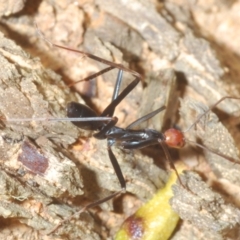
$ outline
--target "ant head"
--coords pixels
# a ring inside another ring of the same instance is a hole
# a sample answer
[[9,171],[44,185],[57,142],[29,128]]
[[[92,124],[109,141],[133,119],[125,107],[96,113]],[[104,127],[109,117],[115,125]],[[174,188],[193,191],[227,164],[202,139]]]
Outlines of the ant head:
[[185,144],[185,140],[184,136],[182,132],[176,129],[172,128],[170,129],[169,129],[164,133],[165,137],[165,141],[168,146],[174,148],[182,148]]

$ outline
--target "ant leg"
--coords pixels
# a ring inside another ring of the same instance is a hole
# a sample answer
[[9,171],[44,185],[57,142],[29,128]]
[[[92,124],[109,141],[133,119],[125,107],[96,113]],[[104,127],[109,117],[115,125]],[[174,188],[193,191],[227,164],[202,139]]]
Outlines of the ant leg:
[[69,87],[71,87],[78,83],[85,81],[89,81],[92,80],[92,79],[97,77],[115,68],[116,67],[109,66],[111,67],[108,67],[102,70],[87,77],[80,80],[74,82],[67,85]]
[[161,145],[167,159],[171,167],[175,172],[180,183],[183,188],[187,189],[184,184],[183,184],[176,168],[171,157],[167,147],[164,141],[161,141],[160,139],[158,140]]
[[126,182],[123,176],[121,169],[117,160],[115,156],[112,151],[111,147],[113,144],[109,138],[108,143],[108,151],[109,157],[111,161],[113,167],[118,179],[121,186],[121,188],[120,192],[125,192],[126,190]]
[[114,101],[118,96],[120,88],[122,81],[123,71],[121,68],[118,72],[118,74],[116,82],[114,89],[113,95],[112,97],[112,101]]
[[[44,36],[44,35],[40,30],[38,27],[36,21],[35,23],[35,27],[38,34],[43,40],[52,46],[66,50],[77,53],[81,54],[87,57],[102,63],[107,65],[111,67],[109,67],[98,72],[84,79],[78,81],[73,84],[75,84],[82,81],[89,81],[91,78],[96,77],[111,70],[115,68],[120,69],[122,70],[130,73],[137,78],[141,79],[142,77],[140,74],[128,68],[123,66],[122,64],[118,64],[107,60],[96,56],[92,54],[79,50],[66,47],[56,44],[52,42]],[[71,87],[73,85],[72,83]]]
[[26,122],[37,121],[56,122],[60,121],[75,122],[90,122],[88,121],[97,122],[101,122],[110,121],[114,119],[111,117],[87,117],[81,118],[77,117],[65,118],[50,118],[46,117],[40,118],[6,118],[2,116],[0,116],[0,120],[4,122]]
[[110,114],[113,114],[116,107],[130,92],[134,89],[139,82],[140,80],[140,78],[136,77],[122,92],[118,95],[116,99],[113,100],[105,109],[100,116],[113,116]]
[[[122,82],[123,70],[121,69],[119,69],[117,78],[114,89],[112,99],[112,103],[111,101],[110,105],[119,97],[118,93],[119,95],[120,87]],[[109,116],[113,116],[114,112],[116,107],[120,102],[128,93],[128,91],[122,98],[119,102],[115,103],[116,105],[109,108],[109,110],[107,110],[107,115]],[[106,111],[106,108],[101,115],[101,116],[105,116],[104,111]],[[129,92],[133,91],[132,90],[131,88]],[[134,85],[133,89],[135,87]]]
[[143,122],[148,120],[149,119],[153,117],[160,112],[166,109],[166,106],[163,106],[154,111],[136,120],[126,127],[126,129],[130,129]]
[[66,218],[63,220],[53,228],[49,231],[48,232],[44,232],[44,234],[49,235],[56,231],[59,227],[66,223],[70,221],[74,218],[78,218],[80,214],[86,211],[87,210],[97,206],[102,203],[106,202],[111,199],[112,199],[118,195],[122,193],[123,190],[121,190],[119,191],[114,193],[102,199],[96,201],[92,203],[88,204],[85,206],[80,210],[76,212],[70,216]]

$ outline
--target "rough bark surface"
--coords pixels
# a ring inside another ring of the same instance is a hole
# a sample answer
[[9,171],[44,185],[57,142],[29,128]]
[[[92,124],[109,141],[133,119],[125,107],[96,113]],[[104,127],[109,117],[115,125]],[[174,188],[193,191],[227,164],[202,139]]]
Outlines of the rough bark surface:
[[[121,188],[108,157],[105,141],[98,141],[91,137],[91,132],[83,131],[66,122],[51,122],[46,120],[51,117],[64,117],[67,103],[73,101],[86,103],[100,114],[111,101],[117,70],[112,71],[89,82],[75,85],[73,90],[65,85],[77,81],[98,71],[106,66],[78,54],[51,46],[36,34],[34,22],[48,39],[57,44],[79,49],[124,65],[142,74],[143,80],[117,108],[115,114],[119,119],[118,126],[125,127],[138,118],[163,105],[167,105],[167,110],[138,127],[143,128],[152,128],[159,131],[175,124],[184,130],[194,122],[198,115],[206,111],[207,107],[226,95],[240,96],[239,43],[240,1],[201,1],[195,2],[182,0],[157,2],[151,1],[132,0],[127,2],[122,0],[92,1],[62,1],[9,1],[0,3],[1,24],[0,29],[0,116],[9,119],[32,118],[43,117],[46,121],[16,122],[0,121],[0,212],[2,229],[0,234],[1,240],[11,235],[12,239],[112,239],[124,219],[136,210],[137,206],[151,197],[166,181],[167,174],[164,155],[159,146],[145,151],[123,151],[116,146],[113,150],[119,162],[126,180],[128,193],[95,209],[91,210],[91,214],[86,213],[62,226],[53,234],[49,236],[44,235],[63,219],[88,203],[98,200]],[[240,166],[207,151],[201,152],[187,146],[176,158],[185,162],[190,168],[182,180],[190,190],[187,191],[177,184],[174,188],[174,197],[171,201],[172,206],[183,219],[171,239],[240,239],[239,228],[240,216],[239,209]],[[237,142],[240,143],[239,124],[240,100],[225,100],[215,109],[218,116],[211,112],[186,134],[186,138],[193,141],[198,141],[205,146],[235,159],[239,159]],[[129,74],[124,73],[123,88],[134,78]]]

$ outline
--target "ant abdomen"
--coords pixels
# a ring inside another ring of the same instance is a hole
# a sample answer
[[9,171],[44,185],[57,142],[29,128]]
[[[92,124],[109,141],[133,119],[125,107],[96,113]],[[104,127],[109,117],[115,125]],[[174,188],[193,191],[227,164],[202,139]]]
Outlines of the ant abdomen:
[[[92,109],[87,106],[80,103],[75,102],[71,102],[67,104],[66,112],[67,110],[67,117],[72,118],[76,118],[97,117],[97,115]],[[88,121],[84,122],[76,122],[72,121],[73,124],[78,127],[82,129],[89,130],[97,130],[102,126],[103,122],[92,122]]]

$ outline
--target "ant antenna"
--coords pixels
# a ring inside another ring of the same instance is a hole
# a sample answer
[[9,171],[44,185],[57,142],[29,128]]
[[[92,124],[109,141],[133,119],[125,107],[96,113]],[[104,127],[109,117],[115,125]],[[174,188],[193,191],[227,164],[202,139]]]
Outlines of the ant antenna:
[[235,99],[239,100],[240,98],[238,97],[226,96],[224,97],[223,97],[216,102],[216,103],[209,107],[209,109],[200,115],[198,117],[195,122],[190,125],[186,130],[182,131],[184,133],[188,132],[190,130],[199,122],[202,117],[206,115],[214,108],[219,104],[226,99]]
[[[185,138],[185,142],[190,144],[193,145],[197,146],[203,149],[204,150],[208,151],[223,158],[227,159],[227,160],[236,164],[240,164],[239,161],[239,159],[231,157],[221,153],[218,151],[205,146],[190,140],[186,139]],[[185,133],[192,129],[201,119],[203,117],[206,115],[214,108],[219,104],[226,99],[234,99],[238,100],[240,99],[239,97],[225,96],[218,100],[216,103],[209,107],[209,109],[198,116],[198,117],[193,124],[192,124],[184,131],[181,132]]]
[[193,145],[197,146],[203,149],[211,152],[230,161],[231,162],[238,164],[239,164],[239,160],[235,159],[224,154],[220,153],[215,150],[205,146],[197,143],[193,141],[187,140],[185,139],[186,142]]

